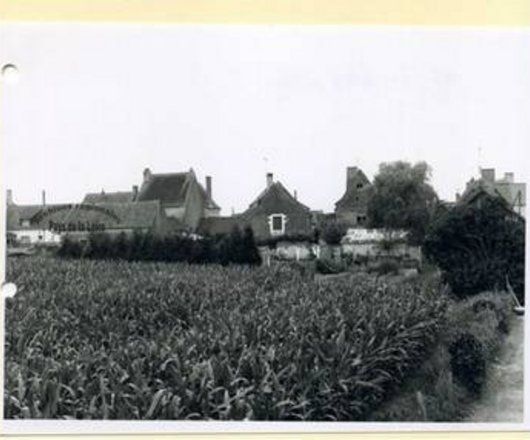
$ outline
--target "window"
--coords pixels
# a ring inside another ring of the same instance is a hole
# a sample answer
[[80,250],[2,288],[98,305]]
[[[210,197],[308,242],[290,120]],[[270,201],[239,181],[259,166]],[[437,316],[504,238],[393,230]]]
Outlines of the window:
[[357,218],[357,224],[363,225],[366,221],[366,216],[364,215],[358,215]]
[[271,235],[281,235],[285,233],[285,229],[286,217],[284,214],[273,214],[269,216],[269,226]]
[[359,189],[363,187],[363,183],[357,183],[356,187]]
[[23,227],[29,227],[30,225],[30,223],[29,219],[21,219],[20,221],[20,225]]

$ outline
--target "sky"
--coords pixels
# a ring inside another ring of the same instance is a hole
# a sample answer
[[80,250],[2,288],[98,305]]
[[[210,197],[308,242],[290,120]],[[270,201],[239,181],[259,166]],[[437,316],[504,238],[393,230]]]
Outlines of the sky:
[[4,24],[0,30],[0,64],[14,63],[20,74],[16,84],[1,83],[1,135],[3,188],[11,188],[16,204],[40,203],[43,188],[49,203],[79,203],[87,192],[128,190],[141,183],[143,169],[149,167],[153,173],[185,171],[192,167],[202,183],[207,174],[213,177],[213,196],[225,215],[244,210],[264,188],[266,172],[270,172],[291,191],[296,190],[300,201],[313,209],[331,211],[345,189],[347,166],[360,166],[371,180],[382,161],[427,161],[432,168],[431,182],[441,198],[451,200],[482,167],[495,167],[499,176],[510,170],[518,181],[529,180],[530,116],[530,31],[504,29],[325,26],[269,26],[85,24]]

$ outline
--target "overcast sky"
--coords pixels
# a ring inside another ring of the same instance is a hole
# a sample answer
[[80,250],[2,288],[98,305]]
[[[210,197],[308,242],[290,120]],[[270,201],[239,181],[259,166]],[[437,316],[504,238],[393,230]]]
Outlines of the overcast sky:
[[150,167],[153,173],[194,169],[201,182],[206,174],[213,175],[213,195],[225,214],[245,209],[263,188],[268,170],[290,190],[297,190],[300,201],[314,209],[331,210],[345,189],[346,166],[358,165],[372,178],[380,162],[400,159],[410,161],[426,160],[432,167],[432,184],[441,197],[452,200],[470,177],[477,176],[479,166],[497,168],[497,174],[513,171],[517,180],[527,181],[530,138],[530,32],[507,30],[343,27],[229,26],[79,25],[4,25],[0,32],[0,62],[17,64],[21,75],[17,84],[2,85],[2,144],[5,187],[12,188],[16,203],[39,203],[41,190],[46,189],[48,202],[80,202],[86,192],[126,190],[141,182],[143,168]]

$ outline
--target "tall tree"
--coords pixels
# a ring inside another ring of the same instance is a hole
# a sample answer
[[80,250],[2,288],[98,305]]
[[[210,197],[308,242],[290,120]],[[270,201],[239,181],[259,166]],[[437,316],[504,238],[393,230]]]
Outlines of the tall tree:
[[436,193],[429,182],[430,174],[430,167],[424,162],[419,162],[413,165],[407,162],[399,161],[390,163],[382,163],[374,180],[371,194],[369,198],[367,211],[369,225],[376,228],[395,229],[402,229],[408,231],[411,244],[421,244],[423,240],[438,199]]

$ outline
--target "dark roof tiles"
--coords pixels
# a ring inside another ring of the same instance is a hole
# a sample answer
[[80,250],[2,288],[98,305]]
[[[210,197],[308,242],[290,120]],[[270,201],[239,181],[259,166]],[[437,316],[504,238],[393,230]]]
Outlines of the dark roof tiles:
[[182,173],[158,174],[152,174],[149,180],[143,184],[138,195],[137,201],[147,201],[158,200],[163,203],[168,204],[182,205],[185,201],[187,189],[190,183],[190,178],[191,172],[184,172]]
[[124,203],[133,201],[133,192],[108,192],[110,193],[103,192],[100,193],[87,193],[84,198],[83,203],[93,204],[100,203]]

